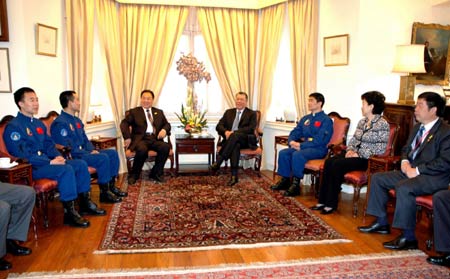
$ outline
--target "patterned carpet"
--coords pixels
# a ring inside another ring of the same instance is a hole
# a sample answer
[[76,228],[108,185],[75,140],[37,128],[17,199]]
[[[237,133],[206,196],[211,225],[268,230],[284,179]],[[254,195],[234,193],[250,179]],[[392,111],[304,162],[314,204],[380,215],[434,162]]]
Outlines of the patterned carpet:
[[450,278],[450,269],[444,267],[428,264],[424,253],[417,250],[392,253],[385,253],[365,255],[350,255],[315,259],[301,260],[279,263],[257,263],[243,266],[235,265],[224,265],[212,267],[198,268],[160,269],[108,270],[74,270],[65,272],[10,274],[8,278],[33,279],[54,279],[58,278],[75,279],[85,279],[89,278],[104,279],[108,278],[145,279],[216,279],[233,278],[248,279],[252,278],[267,279],[271,278],[284,279],[304,278],[317,279],[335,278],[346,279],[384,279],[388,278],[405,279],[446,279]]
[[251,171],[241,172],[239,183],[233,187],[225,186],[229,175],[205,176],[181,176],[169,178],[164,185],[145,180],[134,186],[128,187],[129,196],[121,203],[114,205],[104,237],[96,253],[127,253],[204,250],[230,248],[244,248],[280,245],[300,245],[312,243],[348,242],[338,233],[294,199],[284,197],[278,192],[270,191],[270,181],[263,177],[258,177]]

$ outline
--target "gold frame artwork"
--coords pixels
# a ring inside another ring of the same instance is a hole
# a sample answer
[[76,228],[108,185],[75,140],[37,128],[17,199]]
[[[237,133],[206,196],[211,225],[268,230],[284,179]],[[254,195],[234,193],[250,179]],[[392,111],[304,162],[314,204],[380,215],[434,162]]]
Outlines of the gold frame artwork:
[[432,60],[428,67],[426,65],[427,73],[413,74],[416,78],[416,84],[439,85],[448,85],[450,77],[450,59],[448,59],[450,52],[449,44],[450,36],[450,25],[430,24],[415,22],[413,24],[411,42],[413,44],[424,44],[427,40],[429,43],[429,53],[431,54]]
[[36,27],[36,54],[51,56],[56,57],[57,55],[57,28],[41,24],[38,23]]
[[9,37],[8,20],[7,11],[6,0],[0,0],[0,41],[9,41]]
[[324,37],[324,66],[337,66],[348,65],[349,43],[348,45],[349,34],[342,34],[344,35],[339,35],[327,37]]
[[0,93],[10,93],[12,92],[11,85],[11,74],[10,69],[9,52],[8,48],[0,48]]

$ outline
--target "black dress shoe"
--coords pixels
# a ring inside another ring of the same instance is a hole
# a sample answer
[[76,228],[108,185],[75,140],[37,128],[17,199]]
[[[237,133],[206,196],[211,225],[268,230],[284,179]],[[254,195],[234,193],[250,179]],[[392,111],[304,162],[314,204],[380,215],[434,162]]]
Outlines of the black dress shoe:
[[157,174],[152,174],[151,173],[150,178],[157,182],[162,183],[166,182],[165,181],[163,177]]
[[232,176],[230,180],[228,181],[227,185],[229,186],[233,186],[238,183],[238,179],[237,176]]
[[218,163],[214,163],[212,164],[207,168],[211,171],[218,171],[220,169],[220,165],[216,164]]
[[395,239],[391,241],[387,242],[384,242],[383,245],[385,248],[397,250],[403,250],[414,249],[418,249],[418,244],[417,240],[407,240],[402,234]]
[[18,245],[16,241],[15,240],[7,239],[6,242],[7,253],[9,253],[16,256],[28,255],[31,254],[32,250],[29,248],[22,246]]
[[321,210],[325,208],[325,205],[316,205],[309,208],[312,210]]
[[381,225],[375,221],[371,225],[367,226],[362,226],[358,227],[358,230],[361,232],[368,233],[372,233],[389,234],[390,232],[390,228],[389,224],[385,225]]
[[0,261],[0,270],[8,270],[12,268],[12,264],[3,258],[1,258]]
[[332,208],[331,209],[327,209],[323,208],[321,211],[322,216],[323,215],[327,215],[332,213],[336,210]]
[[432,264],[439,265],[443,266],[450,267],[450,254],[442,256],[431,256],[427,258],[427,262]]
[[133,176],[128,176],[128,185],[134,185],[136,182],[136,178]]

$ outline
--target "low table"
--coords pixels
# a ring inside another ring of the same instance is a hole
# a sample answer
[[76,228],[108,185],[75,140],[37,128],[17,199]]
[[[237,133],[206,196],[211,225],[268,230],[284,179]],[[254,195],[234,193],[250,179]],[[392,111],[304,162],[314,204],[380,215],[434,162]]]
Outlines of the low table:
[[[209,134],[189,135],[191,134],[175,134],[175,152],[176,170],[176,174],[184,173],[188,173],[209,172],[208,166],[215,161],[215,140],[213,136]],[[208,165],[190,164],[183,164],[180,170],[179,157],[180,154],[190,155],[203,154],[208,154]]]
[[23,184],[32,185],[32,180],[31,182],[32,174],[32,165],[28,163],[22,163],[10,168],[0,168],[0,181],[13,184]]
[[278,135],[280,136],[275,136],[274,147],[274,162],[273,175],[273,179],[275,179],[275,177],[277,169],[277,162],[278,152],[277,145],[289,146],[288,145],[288,135]]
[[90,141],[94,146],[95,149],[100,149],[115,148],[117,151],[117,138],[115,137],[101,137],[97,139],[91,139]]

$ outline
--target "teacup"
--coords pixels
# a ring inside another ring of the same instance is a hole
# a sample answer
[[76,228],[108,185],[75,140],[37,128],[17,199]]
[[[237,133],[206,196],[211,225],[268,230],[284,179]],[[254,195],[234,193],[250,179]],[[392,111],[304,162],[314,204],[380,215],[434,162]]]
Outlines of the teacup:
[[0,167],[5,168],[5,167],[9,167],[10,165],[10,158],[6,157],[1,157],[0,160]]

